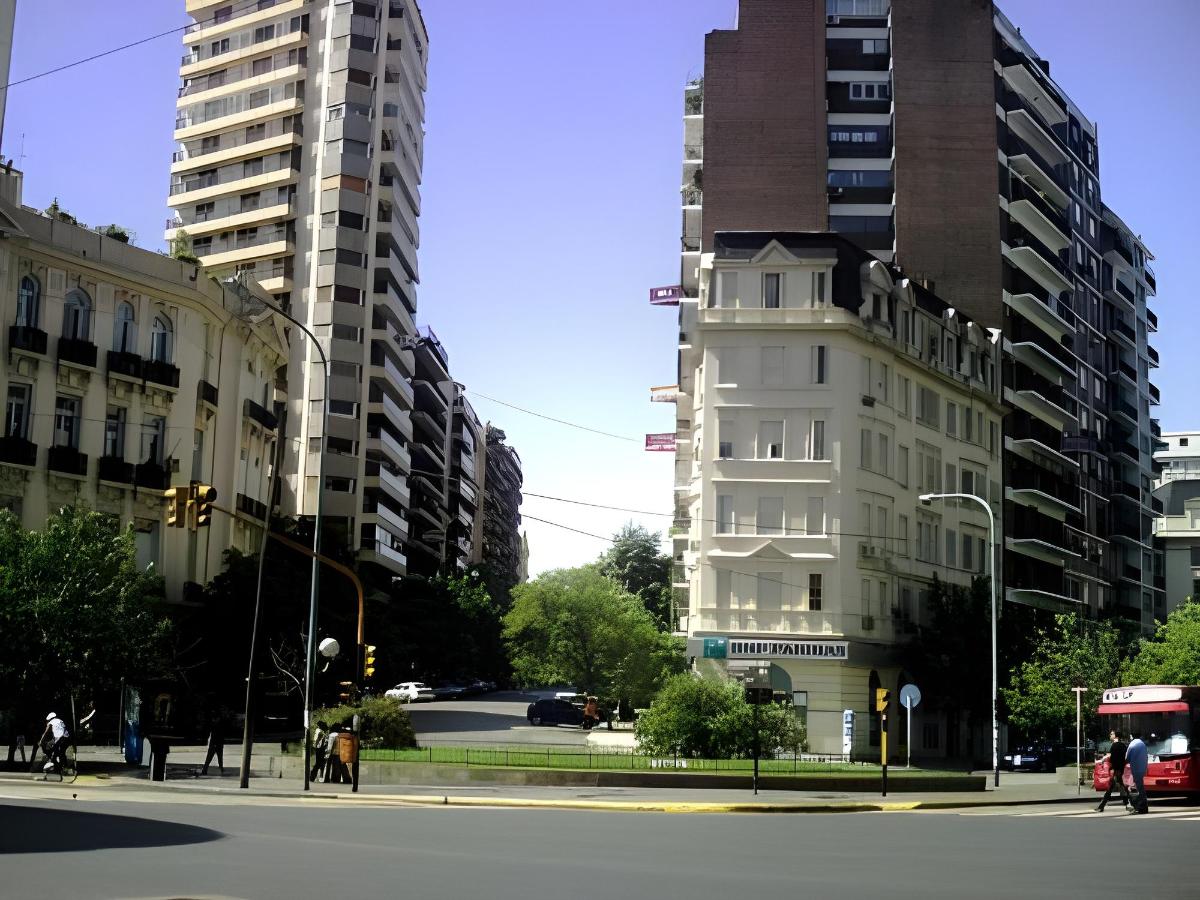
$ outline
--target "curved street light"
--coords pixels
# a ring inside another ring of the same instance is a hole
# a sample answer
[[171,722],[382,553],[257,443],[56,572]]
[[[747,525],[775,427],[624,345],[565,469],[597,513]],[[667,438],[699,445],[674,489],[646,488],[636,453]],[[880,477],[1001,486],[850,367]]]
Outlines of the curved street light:
[[992,727],[992,763],[995,787],[999,786],[998,680],[997,619],[997,608],[995,566],[995,520],[991,506],[982,498],[973,494],[959,493],[926,493],[918,496],[923,504],[928,504],[935,500],[955,499],[972,501],[981,505],[987,514],[989,535],[989,583],[991,606],[991,642],[992,664],[991,709]]

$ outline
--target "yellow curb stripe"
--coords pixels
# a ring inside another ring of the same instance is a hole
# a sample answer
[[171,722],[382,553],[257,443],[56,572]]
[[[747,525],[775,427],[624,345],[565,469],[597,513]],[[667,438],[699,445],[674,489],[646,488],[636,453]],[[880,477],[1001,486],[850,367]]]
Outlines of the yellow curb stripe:
[[845,812],[896,812],[913,810],[921,806],[920,801],[868,803],[820,804],[725,803],[701,802],[570,800],[544,800],[527,798],[465,797],[426,795],[368,795],[363,798],[373,802],[389,802],[406,805],[558,809],[677,813],[687,814],[708,813],[822,813]]

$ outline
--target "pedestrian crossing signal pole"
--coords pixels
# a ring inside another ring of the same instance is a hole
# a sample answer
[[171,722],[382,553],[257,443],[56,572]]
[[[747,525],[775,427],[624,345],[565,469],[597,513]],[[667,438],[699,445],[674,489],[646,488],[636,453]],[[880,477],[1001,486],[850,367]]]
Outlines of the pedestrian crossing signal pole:
[[890,701],[890,690],[877,687],[875,694],[875,709],[881,716],[881,752],[882,774],[882,796],[887,797],[888,758],[887,749],[888,727],[888,717],[887,712]]

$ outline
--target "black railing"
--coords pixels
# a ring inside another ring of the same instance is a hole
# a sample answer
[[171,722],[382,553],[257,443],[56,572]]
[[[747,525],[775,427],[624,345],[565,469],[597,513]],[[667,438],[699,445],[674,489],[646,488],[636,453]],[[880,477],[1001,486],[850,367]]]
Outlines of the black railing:
[[1050,164],[1044,157],[1016,135],[1010,133],[1005,142],[1003,148],[1007,156],[1026,155],[1053,181],[1060,187],[1067,188],[1067,182],[1065,174],[1061,169]]
[[37,445],[27,439],[16,436],[0,437],[0,462],[31,467],[36,465]]
[[1112,326],[1112,330],[1125,337],[1132,342],[1136,342],[1136,332],[1130,325],[1123,320],[1119,319],[1114,319]]
[[89,341],[73,338],[59,337],[57,347],[57,357],[60,362],[71,363],[91,368],[95,368],[97,360],[97,346]]
[[157,384],[174,388],[179,388],[179,369],[172,364],[156,360],[143,360],[141,374],[144,381],[153,382]]
[[30,326],[12,325],[9,330],[9,344],[10,350],[20,350],[43,355],[47,353],[48,337],[46,332]]
[[1148,383],[1148,388],[1151,404],[1159,404],[1161,400],[1161,393],[1159,388],[1152,383]]
[[141,377],[142,359],[139,355],[121,351],[107,351],[107,368],[109,373],[137,379]]
[[1157,331],[1158,329],[1158,320],[1157,315],[1147,308],[1146,313],[1147,323],[1150,330]]
[[244,416],[259,424],[268,430],[272,431],[276,430],[278,423],[277,417],[261,405],[248,398],[244,400],[243,409]]
[[159,490],[164,490],[169,486],[170,467],[152,462],[145,462],[137,465],[135,469],[134,480],[138,486]]
[[1041,194],[1019,178],[1013,178],[1010,185],[1010,202],[1024,200],[1029,202],[1051,222],[1058,230],[1066,235],[1070,234],[1070,227],[1066,215],[1060,211]]
[[198,399],[203,402],[212,406],[217,406],[219,393],[217,387],[203,379],[198,382]]
[[87,474],[88,457],[73,447],[58,446],[49,448],[48,453],[47,467],[51,470],[70,475],[83,476]]
[[1041,258],[1054,268],[1069,281],[1069,267],[1067,262],[1057,253],[1052,250],[1042,241],[1014,220],[1008,224],[1008,239],[1011,247],[1028,247],[1036,251]]
[[98,459],[98,480],[123,484],[132,484],[134,480],[134,465],[126,462],[121,457],[113,457],[103,456]]
[[1155,366],[1158,366],[1160,362],[1160,357],[1158,352],[1154,347],[1147,345],[1147,353],[1150,363]]
[[267,518],[267,506],[262,502],[251,498],[244,494],[239,492],[236,496],[236,510],[258,520],[265,522]]

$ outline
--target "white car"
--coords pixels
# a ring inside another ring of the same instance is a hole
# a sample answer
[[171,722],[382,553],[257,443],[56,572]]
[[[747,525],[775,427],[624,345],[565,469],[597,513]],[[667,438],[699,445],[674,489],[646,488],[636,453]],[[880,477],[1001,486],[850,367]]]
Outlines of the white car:
[[432,689],[422,682],[404,682],[397,685],[385,692],[385,696],[405,702],[429,702],[435,700],[435,695]]

